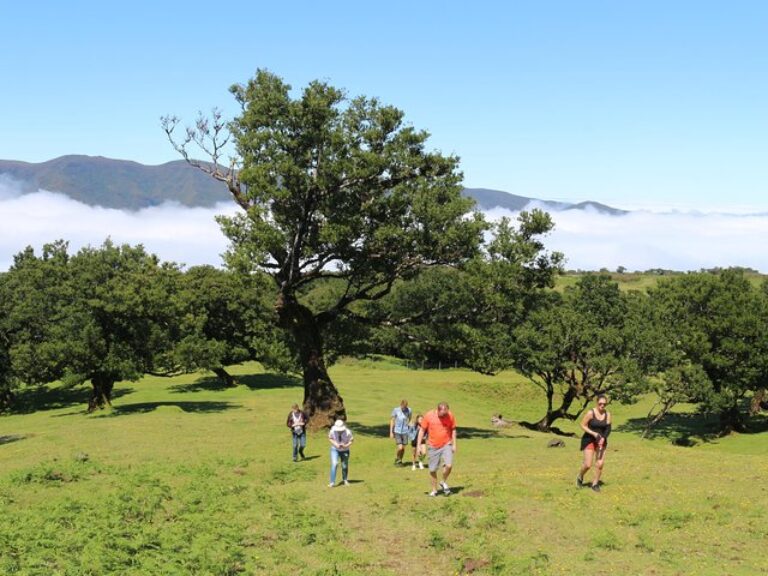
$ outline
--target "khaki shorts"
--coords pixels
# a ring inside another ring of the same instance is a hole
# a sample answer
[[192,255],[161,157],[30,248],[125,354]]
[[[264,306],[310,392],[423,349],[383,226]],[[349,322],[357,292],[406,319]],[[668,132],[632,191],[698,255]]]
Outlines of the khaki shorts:
[[404,446],[408,444],[408,434],[406,433],[402,434],[396,433],[394,433],[394,438],[397,445],[401,445]]
[[430,472],[437,472],[441,458],[444,466],[452,467],[453,459],[453,445],[449,443],[439,448],[428,447],[428,467]]

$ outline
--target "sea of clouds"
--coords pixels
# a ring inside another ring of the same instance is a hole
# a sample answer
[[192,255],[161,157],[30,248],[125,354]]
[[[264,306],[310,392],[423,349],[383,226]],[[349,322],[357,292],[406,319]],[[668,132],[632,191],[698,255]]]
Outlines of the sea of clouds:
[[214,219],[217,214],[234,214],[237,208],[231,201],[208,208],[192,208],[170,203],[135,211],[129,211],[90,206],[74,200],[63,194],[41,190],[35,193],[21,194],[18,184],[0,176],[0,271],[6,271],[13,263],[13,256],[31,245],[39,255],[43,245],[59,239],[68,240],[71,254],[85,246],[100,246],[108,237],[116,244],[143,245],[148,251],[157,254],[162,260],[172,261],[190,266],[203,264],[222,265],[221,254],[226,250],[228,243]]
[[[619,216],[612,216],[588,210],[575,210],[552,213],[556,229],[544,239],[547,249],[563,252],[567,259],[566,268],[583,270],[616,269],[621,266],[630,271],[660,268],[675,270],[697,270],[705,268],[740,266],[768,272],[768,214],[752,214],[657,212],[648,209]],[[0,271],[6,271],[13,263],[13,256],[29,245],[39,254],[43,244],[59,239],[68,240],[71,254],[86,245],[99,246],[107,237],[116,243],[141,244],[162,259],[187,265],[209,264],[220,266],[227,242],[213,216],[219,214],[234,214],[237,209],[234,203],[226,202],[211,208],[192,208],[170,203],[137,211],[128,211],[88,206],[59,193],[41,190],[35,193],[22,194],[17,183],[0,175]],[[516,217],[516,213],[500,209],[486,211],[488,219],[497,219],[503,216]]]

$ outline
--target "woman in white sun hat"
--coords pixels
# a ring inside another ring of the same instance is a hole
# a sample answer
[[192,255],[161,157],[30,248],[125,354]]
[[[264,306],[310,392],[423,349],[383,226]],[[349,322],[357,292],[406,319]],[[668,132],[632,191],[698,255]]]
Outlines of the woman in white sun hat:
[[334,424],[330,429],[328,437],[331,444],[330,453],[331,462],[329,487],[334,487],[336,480],[336,473],[339,461],[341,461],[342,475],[342,479],[343,485],[348,485],[348,475],[350,448],[353,438],[351,431],[347,428],[343,420],[336,420]]

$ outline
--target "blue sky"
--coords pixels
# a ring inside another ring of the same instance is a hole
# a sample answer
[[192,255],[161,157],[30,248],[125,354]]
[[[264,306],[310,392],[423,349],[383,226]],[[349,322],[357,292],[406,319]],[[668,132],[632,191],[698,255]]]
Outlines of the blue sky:
[[619,2],[615,1],[473,2],[230,2],[40,2],[4,2],[0,24],[0,158],[37,162],[72,153],[104,156],[155,164],[177,159],[159,127],[159,116],[172,112],[191,123],[198,112],[217,106],[230,115],[237,112],[227,87],[250,78],[257,68],[269,68],[297,88],[318,77],[347,90],[350,95],[371,95],[403,109],[409,122],[432,133],[431,146],[461,156],[466,186],[494,188],[530,197],[576,201],[588,199],[628,208],[768,210],[768,33],[768,2]]

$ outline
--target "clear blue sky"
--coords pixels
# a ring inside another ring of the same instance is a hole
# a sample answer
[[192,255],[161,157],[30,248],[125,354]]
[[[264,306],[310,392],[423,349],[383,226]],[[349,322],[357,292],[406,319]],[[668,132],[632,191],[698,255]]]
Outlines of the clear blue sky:
[[314,78],[324,79],[354,95],[374,96],[403,109],[412,125],[432,132],[432,147],[461,156],[466,186],[493,188],[531,197],[577,201],[591,199],[619,206],[747,207],[768,211],[768,2],[646,1],[439,2],[433,1],[179,2],[175,1],[93,2],[3,2],[0,12],[0,158],[37,162],[72,153],[104,156],[155,164],[177,159],[159,127],[159,116],[172,112],[191,122],[199,111],[217,106],[229,114],[237,112],[227,87],[246,80],[259,68],[268,68],[299,89]]

